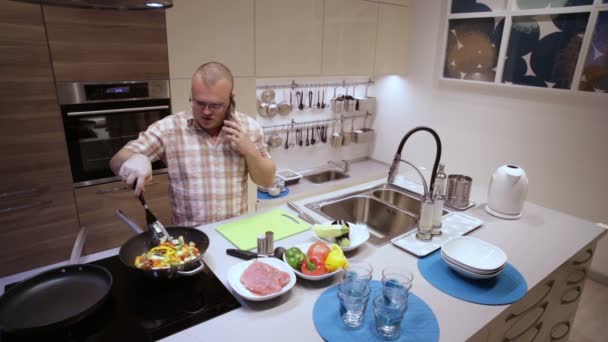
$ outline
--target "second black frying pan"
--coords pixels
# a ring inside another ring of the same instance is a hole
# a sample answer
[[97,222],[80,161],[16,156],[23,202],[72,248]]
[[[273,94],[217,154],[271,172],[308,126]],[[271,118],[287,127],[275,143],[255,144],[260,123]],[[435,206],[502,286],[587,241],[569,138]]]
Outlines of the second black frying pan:
[[[44,272],[25,280],[11,288],[0,298],[0,328],[10,333],[25,334],[38,334],[69,326],[76,323],[95,311],[107,298],[112,285],[112,275],[108,270],[100,266],[88,264],[73,264],[67,266],[55,268]],[[79,257],[86,231],[81,229],[74,251],[71,259],[72,263]]]

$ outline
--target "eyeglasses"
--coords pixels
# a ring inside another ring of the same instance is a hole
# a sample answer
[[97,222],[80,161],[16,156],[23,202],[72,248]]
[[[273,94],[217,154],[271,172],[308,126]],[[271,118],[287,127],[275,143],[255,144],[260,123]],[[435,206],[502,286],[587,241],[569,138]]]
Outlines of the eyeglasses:
[[207,103],[202,101],[198,101],[193,99],[190,99],[190,101],[194,107],[198,109],[203,110],[207,108],[211,111],[215,112],[221,110],[225,107],[225,104],[221,103]]

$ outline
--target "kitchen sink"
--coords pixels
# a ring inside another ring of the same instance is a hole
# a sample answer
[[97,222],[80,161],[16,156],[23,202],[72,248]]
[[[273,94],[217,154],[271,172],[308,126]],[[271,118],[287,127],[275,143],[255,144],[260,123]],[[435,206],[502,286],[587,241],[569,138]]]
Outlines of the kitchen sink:
[[[307,204],[306,207],[331,220],[341,219],[350,222],[367,225],[370,233],[370,241],[373,245],[380,246],[389,242],[393,238],[416,228],[420,213],[420,195],[396,189],[386,184],[377,186],[337,197]],[[443,215],[449,212],[444,210]]]
[[320,211],[330,217],[337,219],[342,219],[350,222],[363,223],[367,225],[370,233],[370,241],[377,246],[386,243],[393,237],[401,234],[407,231],[416,225],[418,218],[411,214],[396,209],[374,198],[367,196],[354,196],[321,206]]
[[304,176],[304,178],[311,182],[316,184],[329,182],[332,181],[347,178],[350,176],[343,172],[335,170],[328,170],[321,172]]
[[395,206],[410,213],[415,213],[413,214],[419,215],[421,208],[421,204],[419,199],[402,193],[394,190],[384,189],[372,191],[373,196],[381,201]]

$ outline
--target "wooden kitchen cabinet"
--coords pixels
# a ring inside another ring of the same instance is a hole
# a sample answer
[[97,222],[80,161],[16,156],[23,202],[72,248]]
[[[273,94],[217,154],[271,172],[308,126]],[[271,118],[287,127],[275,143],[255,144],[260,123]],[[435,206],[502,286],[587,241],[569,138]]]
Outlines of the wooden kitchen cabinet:
[[369,75],[373,74],[378,10],[378,3],[359,0],[326,0],[324,12],[323,50],[322,63],[322,75]]
[[56,82],[137,80],[168,79],[169,75],[166,28],[164,11],[126,11],[71,8],[55,6],[43,6],[44,16]]
[[395,74],[404,75],[407,71],[407,59],[409,28],[409,8],[407,7],[380,3],[378,17],[378,30],[376,44],[374,66],[374,75],[386,75]]
[[180,0],[174,2],[174,6],[166,11],[166,20],[169,57],[170,79],[176,79],[181,78],[190,79],[196,68],[203,63],[211,61],[218,61],[228,66],[235,76],[255,76],[254,71],[254,0]]
[[[93,186],[75,189],[75,194],[80,224],[88,228],[88,235],[85,247],[85,254],[89,254],[120,246],[135,234],[116,216],[115,211],[119,209],[144,229],[146,228],[145,212],[142,206],[131,190],[127,188],[124,182],[120,181]],[[167,226],[171,224],[171,212],[168,191],[168,174],[156,174],[146,187],[145,198],[150,208],[159,220]]]
[[323,16],[324,4],[323,0],[255,0],[255,69],[257,77],[302,76],[312,76],[321,74],[322,43],[323,35]]
[[68,259],[78,230],[76,211],[72,190],[72,182],[65,140],[55,88],[42,12],[40,5],[10,1],[0,0],[0,74],[0,154],[2,158],[0,165],[0,176],[3,180],[0,186],[0,239],[3,243],[0,249],[0,276],[16,273]]

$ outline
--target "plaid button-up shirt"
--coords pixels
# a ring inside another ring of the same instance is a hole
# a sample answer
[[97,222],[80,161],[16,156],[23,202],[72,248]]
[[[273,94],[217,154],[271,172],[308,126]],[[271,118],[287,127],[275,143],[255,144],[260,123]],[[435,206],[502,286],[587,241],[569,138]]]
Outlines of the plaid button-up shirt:
[[[235,145],[229,142],[222,130],[216,137],[210,136],[206,131],[200,128],[194,119],[191,112],[187,111],[171,115],[150,125],[146,131],[140,133],[138,139],[130,142],[124,147],[134,152],[144,154],[153,161],[162,160],[168,165],[170,201],[172,209],[172,223],[181,226],[195,226],[225,219],[247,213],[247,189],[248,171],[244,157],[239,153]],[[241,113],[235,112],[236,119],[241,123],[262,156],[270,158],[264,142],[262,128],[255,120]]]

